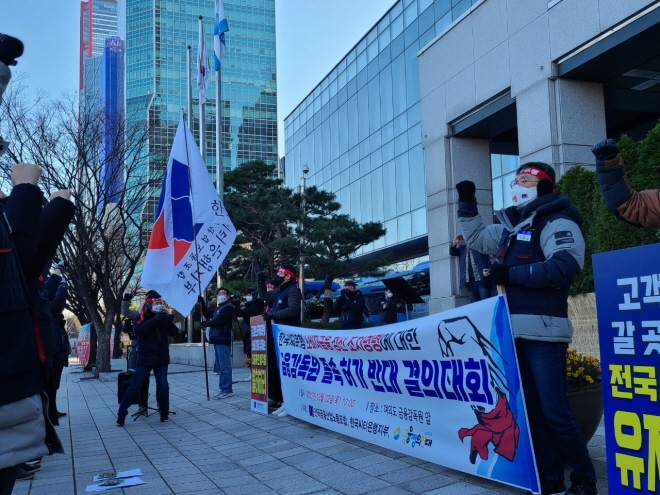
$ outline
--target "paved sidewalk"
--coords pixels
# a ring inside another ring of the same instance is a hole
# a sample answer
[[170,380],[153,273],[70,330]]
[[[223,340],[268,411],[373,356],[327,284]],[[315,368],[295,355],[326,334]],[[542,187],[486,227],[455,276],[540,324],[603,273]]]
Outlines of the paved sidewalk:
[[[169,423],[160,423],[158,414],[135,421],[129,416],[125,428],[115,427],[117,373],[104,374],[101,380],[88,380],[92,373],[84,373],[79,365],[71,365],[63,377],[58,399],[58,409],[69,414],[57,428],[67,454],[45,458],[34,480],[17,482],[13,495],[82,495],[96,473],[106,470],[120,471],[141,468],[146,485],[110,490],[111,494],[147,495],[188,494],[265,495],[270,494],[293,495],[368,494],[391,495],[407,494],[450,495],[521,494],[521,490],[471,476],[333,432],[290,417],[280,418],[249,412],[248,369],[234,369],[234,398],[206,401],[203,371],[193,366],[171,365],[169,377],[172,415]],[[600,495],[607,495],[603,426],[588,445],[598,473]],[[209,372],[212,395],[217,388],[217,376]],[[152,377],[150,403],[155,406],[155,383]],[[125,361],[115,360],[112,369],[125,369]]]

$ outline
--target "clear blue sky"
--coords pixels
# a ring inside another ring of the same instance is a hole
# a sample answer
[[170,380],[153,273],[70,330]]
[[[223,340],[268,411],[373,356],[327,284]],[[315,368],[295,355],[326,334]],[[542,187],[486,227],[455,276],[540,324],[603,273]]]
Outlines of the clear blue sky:
[[[278,116],[280,123],[280,156],[283,152],[282,121],[295,107],[397,0],[276,0],[278,95]],[[28,77],[25,82],[31,91],[43,90],[56,97],[63,93],[73,93],[77,91],[79,54],[79,20],[80,2],[76,0],[0,0],[0,32],[18,37],[26,44],[25,53],[14,70],[24,73]]]

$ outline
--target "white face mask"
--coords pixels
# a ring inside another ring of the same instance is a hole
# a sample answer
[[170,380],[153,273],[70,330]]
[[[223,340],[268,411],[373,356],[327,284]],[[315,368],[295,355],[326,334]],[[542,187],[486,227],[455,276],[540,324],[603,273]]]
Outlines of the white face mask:
[[163,307],[161,304],[157,304],[152,306],[152,310],[154,313],[158,313],[162,311]]
[[251,302],[252,300],[252,296],[246,296],[246,300],[247,302]]
[[218,297],[218,301],[221,303],[223,303],[227,301],[227,296],[221,295],[219,296]]
[[385,298],[387,299],[391,298],[392,294],[388,292],[385,293]]
[[520,206],[525,204],[531,201],[537,197],[537,191],[536,187],[527,188],[522,186],[518,184],[514,184],[511,190],[511,194],[512,202],[514,206]]

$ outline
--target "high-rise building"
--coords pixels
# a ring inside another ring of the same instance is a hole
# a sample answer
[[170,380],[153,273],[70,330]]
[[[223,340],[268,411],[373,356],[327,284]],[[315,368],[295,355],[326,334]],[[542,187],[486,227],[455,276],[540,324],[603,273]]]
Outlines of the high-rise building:
[[[80,29],[80,54],[79,77],[79,89],[82,90],[90,85],[86,85],[86,60],[96,57],[101,57],[105,48],[105,44],[106,38],[118,35],[118,4],[117,0],[88,0],[81,2]],[[98,86],[98,78],[96,82],[94,86]]]
[[[126,0],[126,96],[127,118],[144,120],[149,126],[148,148],[145,152],[145,169],[152,187],[144,209],[145,219],[153,220],[160,189],[160,183],[181,113],[187,106],[187,45],[192,46],[193,92],[194,103],[193,118],[189,125],[197,137],[199,130],[195,61],[197,56],[198,16],[203,15],[207,36],[207,47],[213,47],[214,2],[206,0]],[[229,170],[248,160],[262,160],[273,165],[277,164],[276,64],[275,51],[275,0],[225,0],[224,4],[230,30],[226,35],[227,54],[221,70],[222,128],[222,167]],[[216,167],[215,116],[215,72],[207,91],[206,114],[206,163],[214,180]],[[212,66],[212,50],[208,50]]]

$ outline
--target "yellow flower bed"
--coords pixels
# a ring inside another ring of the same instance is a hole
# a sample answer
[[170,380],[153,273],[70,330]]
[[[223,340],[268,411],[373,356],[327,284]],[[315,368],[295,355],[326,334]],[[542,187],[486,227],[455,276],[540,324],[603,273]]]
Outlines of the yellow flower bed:
[[591,356],[579,353],[575,350],[569,349],[567,352],[567,375],[568,389],[573,389],[591,385],[601,381],[601,369],[599,360]]

